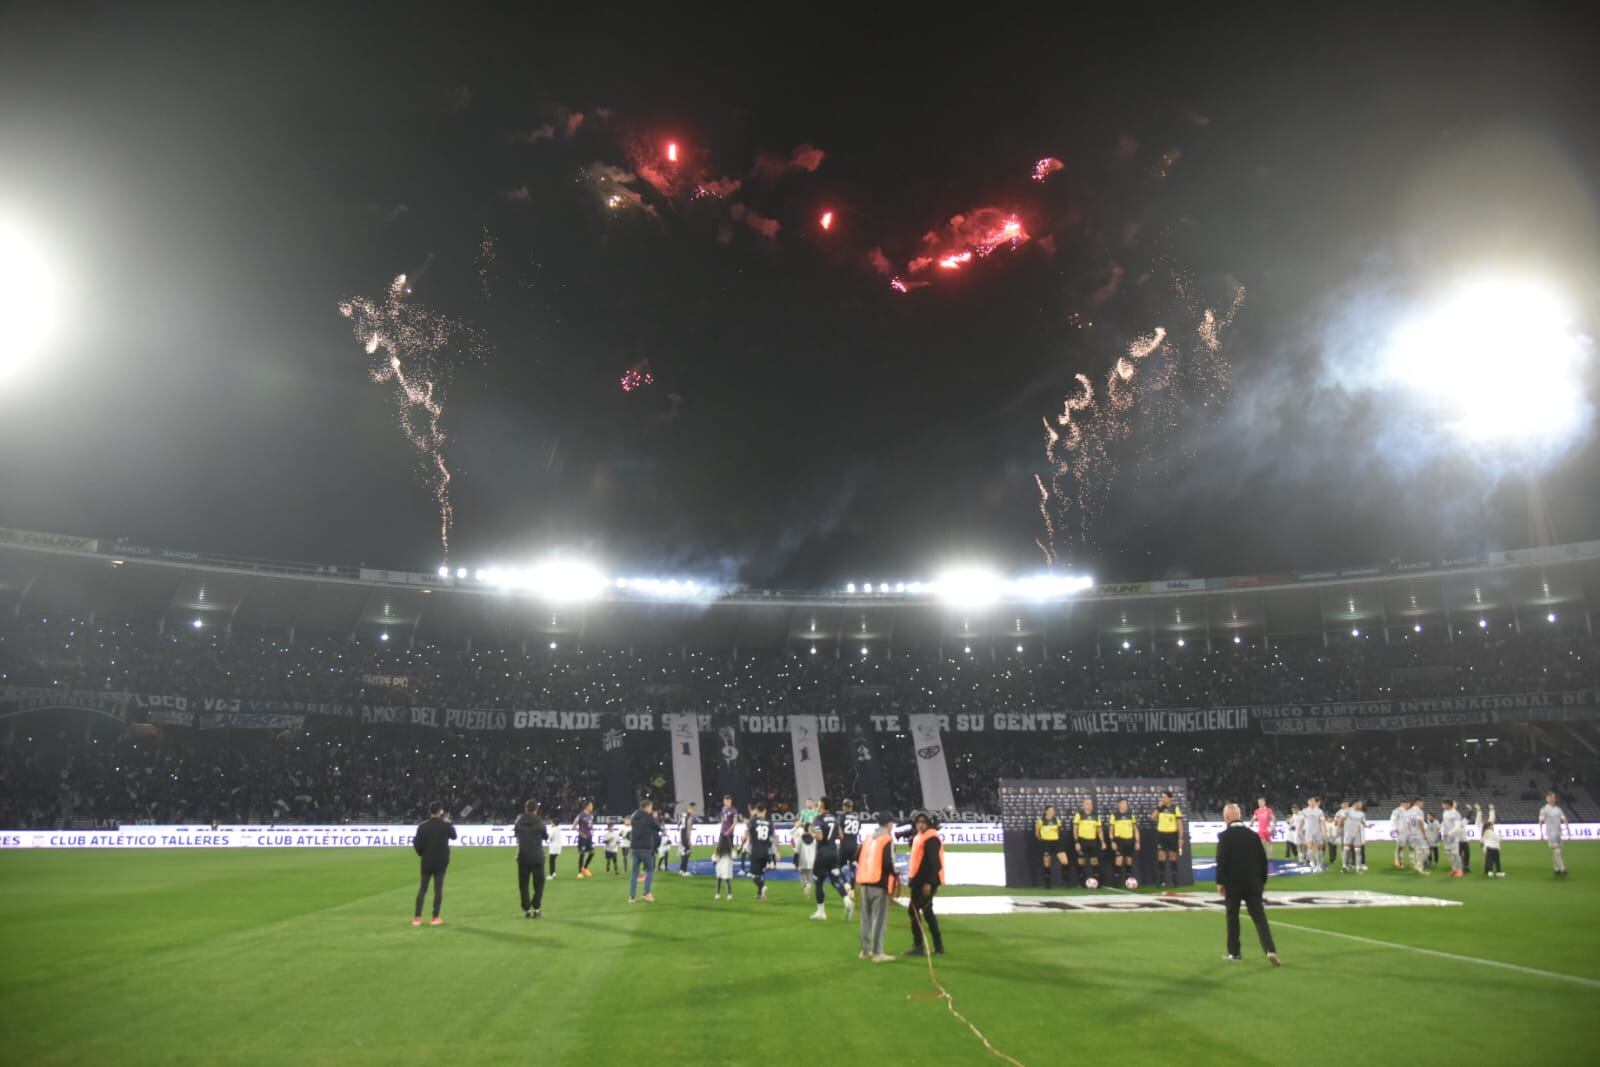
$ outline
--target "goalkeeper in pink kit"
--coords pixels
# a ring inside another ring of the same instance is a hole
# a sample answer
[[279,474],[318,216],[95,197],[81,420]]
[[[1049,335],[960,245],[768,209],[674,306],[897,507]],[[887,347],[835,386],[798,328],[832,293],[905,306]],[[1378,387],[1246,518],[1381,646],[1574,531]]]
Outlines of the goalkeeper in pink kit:
[[1252,815],[1252,819],[1258,836],[1264,848],[1270,857],[1275,819],[1273,810],[1267,805],[1266,798],[1258,796],[1258,805]]

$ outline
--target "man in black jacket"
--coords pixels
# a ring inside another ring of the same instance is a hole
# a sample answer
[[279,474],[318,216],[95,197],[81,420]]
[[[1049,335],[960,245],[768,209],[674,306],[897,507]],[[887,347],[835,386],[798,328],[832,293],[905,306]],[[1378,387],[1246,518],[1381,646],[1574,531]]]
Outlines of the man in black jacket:
[[442,803],[434,802],[429,805],[429,818],[418,826],[412,845],[421,859],[421,881],[415,904],[413,926],[422,925],[422,911],[430,879],[433,883],[433,905],[431,925],[442,925],[441,911],[443,882],[449,862],[450,840],[457,838],[457,830],[445,816]]
[[652,890],[655,859],[655,855],[661,841],[662,827],[653,811],[653,803],[646,799],[630,818],[631,829],[630,846],[632,853],[632,865],[630,879],[629,904],[637,900],[639,878],[642,869],[644,876],[644,902],[654,902]]
[[1262,896],[1268,873],[1268,862],[1265,850],[1256,832],[1243,823],[1241,810],[1237,804],[1230,803],[1224,807],[1224,819],[1229,824],[1219,837],[1216,848],[1216,878],[1218,889],[1225,897],[1227,932],[1227,961],[1240,961],[1241,955],[1239,912],[1241,903],[1247,908],[1268,961],[1273,967],[1281,966],[1266,916]]
[[[542,896],[545,884],[544,851],[547,832],[537,801],[527,800],[524,811],[516,820],[513,827],[517,842],[518,883],[525,918],[542,918]],[[530,899],[530,879],[534,888]]]

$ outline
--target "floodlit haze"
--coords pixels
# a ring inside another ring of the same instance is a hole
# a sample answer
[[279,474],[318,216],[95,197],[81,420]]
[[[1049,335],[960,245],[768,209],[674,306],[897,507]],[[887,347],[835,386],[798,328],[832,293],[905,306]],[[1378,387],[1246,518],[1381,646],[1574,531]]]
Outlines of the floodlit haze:
[[1202,11],[1017,13],[989,34],[964,25],[853,22],[848,34],[674,12],[566,17],[396,3],[376,9],[22,3],[0,12],[0,234],[0,309],[0,525],[110,536],[181,548],[425,570],[564,557],[598,560],[609,574],[696,573],[715,580],[794,585],[1077,570],[1108,580],[1335,565],[1526,544],[1528,479],[1539,478],[1560,539],[1600,538],[1600,447],[1595,442],[1596,44],[1577,12],[1524,5],[1452,6],[1443,37],[1438,12],[1248,7]]

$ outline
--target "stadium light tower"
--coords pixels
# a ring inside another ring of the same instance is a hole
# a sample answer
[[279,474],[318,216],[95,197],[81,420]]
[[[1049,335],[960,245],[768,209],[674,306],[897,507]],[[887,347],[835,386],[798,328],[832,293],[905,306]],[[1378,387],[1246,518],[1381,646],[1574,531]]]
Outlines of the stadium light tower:
[[38,355],[53,333],[59,309],[58,280],[36,243],[17,224],[0,217],[0,381],[6,378]]

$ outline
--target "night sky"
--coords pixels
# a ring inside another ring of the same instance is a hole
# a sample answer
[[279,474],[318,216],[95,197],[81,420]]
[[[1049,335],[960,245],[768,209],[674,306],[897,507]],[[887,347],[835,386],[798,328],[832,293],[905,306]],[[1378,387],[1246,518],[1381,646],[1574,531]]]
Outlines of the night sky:
[[[1454,448],[1398,397],[1351,382],[1386,322],[1458,272],[1507,267],[1543,278],[1571,299],[1578,331],[1596,332],[1600,47],[1574,6],[1388,7],[1085,10],[935,17],[931,6],[878,26],[856,9],[625,13],[554,19],[528,5],[472,15],[449,5],[263,5],[21,4],[0,12],[0,209],[42,238],[65,286],[66,320],[43,358],[0,383],[0,524],[216,552],[430,570],[444,557],[425,462],[401,432],[392,385],[377,384],[340,301],[375,299],[404,271],[412,302],[460,325],[438,362],[453,515],[450,560],[470,565],[581,551],[618,573],[705,573],[781,587],[926,577],[957,558],[1027,571],[1045,564],[1037,475],[1050,479],[1043,435],[1082,372],[1101,383],[1137,337],[1160,325],[1194,349],[1198,315],[1246,296],[1219,339],[1228,385],[1201,373],[1131,417],[1100,469],[1088,539],[1058,528],[1055,561],[1111,579],[1257,572],[1439,556],[1528,543],[1527,477],[1538,474],[1559,540],[1600,537],[1600,449],[1587,431],[1531,461]],[[909,267],[919,253],[953,251],[946,223],[983,207],[1017,218],[1028,238],[949,270]],[[618,381],[645,360],[654,382],[627,393]],[[633,174],[619,207],[597,174]],[[677,186],[653,188],[640,164],[661,168]],[[1600,395],[1593,357],[1580,388]],[[1036,183],[1036,161],[1064,164]]]

